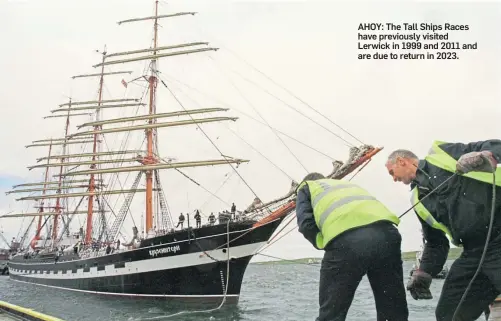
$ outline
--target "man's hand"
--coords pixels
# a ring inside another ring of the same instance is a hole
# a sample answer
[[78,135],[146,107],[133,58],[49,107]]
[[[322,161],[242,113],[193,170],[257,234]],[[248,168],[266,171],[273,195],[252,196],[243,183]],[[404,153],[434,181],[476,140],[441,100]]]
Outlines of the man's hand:
[[462,155],[459,159],[456,165],[456,169],[459,173],[464,174],[468,173],[472,171],[486,172],[491,173],[495,172],[497,167],[497,162],[496,160],[490,151],[483,151],[481,152],[472,152]]
[[432,299],[433,297],[429,289],[432,279],[431,275],[425,272],[420,270],[416,270],[413,274],[407,285],[407,289],[415,300],[423,299],[427,300],[428,299]]

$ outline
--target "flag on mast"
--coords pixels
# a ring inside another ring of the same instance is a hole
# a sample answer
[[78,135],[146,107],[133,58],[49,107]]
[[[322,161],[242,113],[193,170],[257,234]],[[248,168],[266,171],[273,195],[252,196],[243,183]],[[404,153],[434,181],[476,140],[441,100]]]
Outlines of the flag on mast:
[[127,88],[127,84],[128,85],[126,81],[123,79],[122,78],[121,82],[124,87]]

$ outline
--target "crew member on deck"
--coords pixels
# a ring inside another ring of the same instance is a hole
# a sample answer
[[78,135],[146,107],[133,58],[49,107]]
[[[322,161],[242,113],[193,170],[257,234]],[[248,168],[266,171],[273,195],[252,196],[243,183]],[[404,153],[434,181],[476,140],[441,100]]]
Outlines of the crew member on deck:
[[178,219],[178,223],[176,227],[176,228],[180,226],[181,226],[181,229],[183,229],[184,221],[185,221],[185,217],[184,217],[183,213],[181,213]]
[[212,211],[209,217],[208,218],[210,227],[211,226],[213,226],[215,222],[216,219],[214,214],[213,213]]
[[198,209],[197,209],[195,214],[194,217],[196,221],[196,228],[200,228],[201,226],[201,216]]
[[233,220],[235,220],[235,217],[236,207],[234,203],[232,203],[231,210],[231,215]]
[[398,217],[362,188],[350,182],[332,179],[325,179],[323,175],[318,173],[309,173],[297,189],[296,212],[299,231],[315,248],[325,250],[321,265],[319,292],[319,315],[316,321],[345,321],[356,290],[363,276],[367,274],[374,294],[378,321],[408,321],[408,311],[403,276],[401,253],[401,236],[396,226],[399,222]]
[[[414,299],[432,299],[430,288],[432,277],[441,272],[443,266],[447,259],[450,246],[447,236],[454,245],[464,247],[461,256],[455,260],[448,272],[435,312],[437,321],[451,321],[461,299],[471,280],[475,277],[466,298],[457,313],[457,320],[466,321],[478,320],[482,312],[487,312],[490,304],[501,292],[501,252],[499,248],[501,241],[501,181],[501,169],[496,166],[501,160],[501,140],[493,139],[465,144],[459,143],[434,142],[429,153],[424,159],[420,159],[412,151],[401,149],[393,151],[388,157],[386,168],[395,182],[400,182],[411,187],[412,204],[420,222],[426,240],[419,269],[414,272],[408,284],[407,288]],[[496,197],[494,207],[494,221],[490,240],[483,264],[477,276],[477,271],[486,241],[490,224],[493,196],[493,172],[496,172]],[[456,172],[460,174],[452,177]]]

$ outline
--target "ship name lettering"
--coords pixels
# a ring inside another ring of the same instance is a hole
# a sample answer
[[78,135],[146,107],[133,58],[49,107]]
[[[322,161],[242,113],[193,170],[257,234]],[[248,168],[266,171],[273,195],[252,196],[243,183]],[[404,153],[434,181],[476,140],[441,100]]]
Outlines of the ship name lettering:
[[174,246],[171,246],[158,249],[150,250],[149,253],[152,258],[161,254],[171,253],[175,253],[178,251],[180,251],[180,246],[178,245]]

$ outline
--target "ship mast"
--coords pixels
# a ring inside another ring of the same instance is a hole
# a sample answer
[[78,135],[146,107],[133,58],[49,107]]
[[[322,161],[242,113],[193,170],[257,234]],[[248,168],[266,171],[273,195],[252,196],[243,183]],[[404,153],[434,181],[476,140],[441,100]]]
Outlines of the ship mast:
[[[71,77],[74,78],[100,77],[98,100],[81,101],[75,102],[70,98],[68,103],[61,104],[58,108],[50,112],[67,112],[63,115],[54,115],[43,117],[47,118],[66,117],[64,137],[37,140],[26,146],[26,148],[34,147],[49,146],[49,155],[38,159],[37,162],[47,159],[47,163],[28,167],[30,170],[45,167],[45,180],[41,182],[20,184],[12,187],[13,189],[5,194],[42,192],[41,195],[17,198],[16,201],[35,200],[41,203],[35,207],[40,210],[35,213],[21,213],[4,215],[0,218],[11,218],[33,216],[39,216],[39,220],[36,237],[40,237],[42,216],[53,216],[54,225],[49,232],[53,247],[58,238],[59,220],[63,215],[87,214],[87,223],[86,243],[92,238],[92,215],[94,211],[94,197],[100,194],[109,195],[131,193],[131,190],[116,190],[96,192],[97,189],[103,187],[101,178],[97,180],[93,173],[79,175],[89,175],[89,179],[81,180],[66,180],[63,186],[63,179],[68,173],[62,169],[69,166],[90,165],[90,170],[96,170],[96,165],[101,164],[121,162],[136,162],[136,158],[117,160],[98,160],[99,156],[114,155],[137,154],[140,150],[125,150],[100,152],[98,143],[102,142],[98,138],[100,127],[101,129],[99,114],[102,109],[141,106],[145,104],[138,103],[139,99],[128,98],[103,100],[104,76],[113,75],[131,74],[131,71],[104,72],[104,67],[99,74],[84,74]],[[87,135],[81,135],[74,141],[69,133],[70,117],[79,116],[89,116],[94,114],[95,111],[94,133]],[[72,211],[62,206],[61,201],[73,197],[88,197],[88,206],[86,211],[78,211],[78,207]],[[80,144],[92,143],[93,149],[92,153],[69,154],[67,150],[67,145],[74,144]],[[46,199],[56,199],[56,203],[54,212],[44,212],[44,203]],[[50,167],[60,167],[59,174],[53,176],[59,178],[55,181],[49,181],[48,174]],[[62,153],[58,155],[52,155],[53,145],[62,145]],[[85,192],[62,193],[62,190],[77,189],[86,188]],[[65,161],[67,159],[91,157],[91,161]],[[29,186],[28,190],[16,188]],[[103,63],[107,52],[103,52]],[[46,194],[51,190],[56,192],[52,194]],[[91,112],[78,113],[78,111],[93,111]],[[70,219],[64,225],[69,226]],[[78,183],[83,183],[87,182],[86,186]],[[136,189],[135,192],[144,190]],[[51,163],[51,159],[57,162]],[[100,212],[105,213],[104,208]]]
[[[60,198],[57,198],[55,208],[56,214],[53,219],[54,221],[53,223],[52,242],[53,247],[57,238],[58,226],[58,220],[60,216],[61,210]],[[72,100],[73,99],[69,98],[68,107],[68,112],[66,118],[65,131],[63,145],[63,150],[62,154],[66,154],[66,145],[69,128],[70,122],[70,112],[71,108]],[[63,172],[63,164],[65,160],[64,158],[61,158],[60,161],[61,164],[59,172],[61,176]],[[58,191],[60,191],[62,184],[62,178],[60,175],[58,182]]]
[[[151,73],[149,79],[149,90],[150,94],[149,105],[149,115],[152,115],[156,113],[156,88],[157,84],[156,69],[156,64],[157,60],[155,56],[157,52],[158,20],[158,0],[155,0],[155,7],[154,30],[153,53],[153,58],[151,61]],[[146,170],[146,200],[145,235],[148,235],[153,226],[153,170]],[[154,133],[156,137],[156,128],[150,128],[146,130],[147,148],[147,158],[148,164],[154,164],[158,162],[153,155],[154,146],[153,145],[154,142],[153,137]],[[152,125],[155,120],[156,119],[152,118],[148,120],[148,124]]]
[[[122,166],[111,168],[95,168],[95,164],[113,163],[118,160],[98,160],[93,156],[92,161],[82,162],[69,162],[73,165],[79,164],[94,165],[88,170],[67,171],[63,176],[90,175],[91,179],[93,175],[114,174],[129,172],[139,172],[130,190],[104,191],[98,194],[106,195],[119,194],[128,194],[109,231],[112,238],[115,238],[129,210],[130,203],[135,192],[145,192],[145,232],[147,236],[153,231],[153,219],[154,215],[153,196],[154,191],[159,191],[159,204],[162,211],[162,218],[167,217],[165,224],[173,227],[165,205],[165,199],[159,179],[157,170],[190,167],[236,164],[248,162],[247,160],[226,156],[222,159],[176,162],[167,162],[158,157],[157,128],[163,128],[224,121],[236,121],[237,117],[226,117],[192,118],[192,114],[209,113],[228,110],[221,108],[213,108],[187,109],[157,114],[156,98],[158,81],[157,60],[163,57],[170,57],[208,51],[215,51],[219,48],[206,47],[190,49],[190,47],[207,46],[208,42],[194,42],[163,46],[158,46],[158,19],[169,18],[195,14],[195,12],[184,12],[169,14],[158,14],[158,1],[155,0],[155,15],[141,18],[135,18],[121,21],[117,24],[154,20],[154,34],[153,45],[148,48],[108,54],[103,55],[102,62],[92,67],[101,67],[101,74],[92,75],[103,75],[103,66],[140,61],[148,61],[150,69],[149,76],[145,75],[138,78],[145,78],[148,82],[149,97],[148,112],[142,115],[131,117],[125,117],[88,122],[76,127],[92,127],[91,131],[80,131],[69,135],[68,139],[74,139],[78,141],[91,135],[96,140],[98,135],[141,130],[145,132],[145,140],[147,145],[142,155],[138,155],[134,158],[122,160],[141,163],[134,166]],[[106,101],[101,99],[96,102],[80,102],[81,104],[98,103],[96,111],[103,108],[122,107],[142,104],[100,105]],[[144,124],[115,127],[103,129],[103,125],[140,121],[147,120]],[[89,213],[87,223],[88,230],[86,240],[90,240],[93,208],[89,202]],[[177,117],[178,116],[189,116],[191,120],[182,120],[167,122],[158,122],[159,118]],[[63,197],[93,196],[97,193],[89,188],[89,192],[64,194]],[[83,157],[93,155],[100,155],[111,154],[94,149],[93,153],[79,154],[73,154],[72,157]],[[42,198],[54,198],[53,194],[48,196],[32,196],[24,197],[17,200],[34,200]],[[143,172],[146,176],[146,186],[144,190],[137,188]],[[149,54],[116,60],[108,60],[111,57],[135,55],[149,52]],[[92,108],[79,106],[71,109],[75,111],[81,111]],[[47,165],[37,165],[30,168],[43,167]],[[59,112],[65,109],[58,109],[51,112]],[[183,48],[183,50],[164,51]],[[112,152],[113,156],[120,153]]]
[[[144,170],[146,174],[145,217],[145,235],[147,235],[153,230],[153,177],[154,173],[158,175],[154,168],[147,168],[151,165],[160,165],[159,161],[155,155],[156,148],[155,144],[157,137],[156,115],[156,91],[158,82],[157,75],[157,58],[162,57],[180,54],[185,54],[209,50],[215,50],[214,48],[210,48],[190,50],[183,52],[171,53],[158,55],[158,49],[173,49],[190,46],[194,46],[208,43],[196,43],[184,44],[173,46],[166,46],[158,48],[158,19],[178,16],[196,13],[192,12],[186,12],[168,15],[158,15],[158,0],[155,0],[155,11],[154,16],[142,18],[135,18],[119,22],[119,24],[130,22],[149,20],[153,20],[154,36],[152,48],[144,50],[137,50],[111,55],[109,56],[133,54],[149,51],[153,53],[148,56],[140,57],[111,62],[112,63],[119,63],[150,59],[150,74],[148,79],[149,85],[149,105],[148,116],[149,114],[148,124],[145,128],[145,133],[147,145],[146,154],[139,162],[145,167]],[[162,124],[158,127],[162,127],[167,124]]]
[[[40,235],[42,226],[42,219],[43,215],[41,215],[38,218],[37,230],[36,231],[35,240],[36,240],[40,239]],[[43,188],[42,195],[45,195],[48,181],[48,177],[49,167],[47,167],[45,172],[44,179],[45,184],[44,182]],[[42,214],[44,211],[44,202],[43,198],[40,202],[40,204],[39,213]],[[49,165],[52,149],[52,144],[49,145],[48,158],[47,162]]]
[[[92,236],[92,222],[93,214],[94,194],[88,197],[87,217],[86,226],[85,243],[88,244],[90,243]],[[99,115],[101,111],[99,108],[101,106],[103,85],[104,79],[104,64],[101,69],[99,86],[98,101],[97,105],[98,107],[96,115],[96,121],[99,121],[100,119]],[[92,162],[96,161],[97,146],[98,140],[98,135],[99,134],[95,133],[93,139],[93,151]],[[90,174],[89,189],[89,193],[94,193],[95,189],[95,179],[94,174]],[[106,45],[102,54],[102,62],[104,63],[105,58],[106,54]],[[96,132],[100,129],[99,125],[96,125],[94,128]],[[93,164],[89,167],[92,169],[96,169],[96,164]]]

